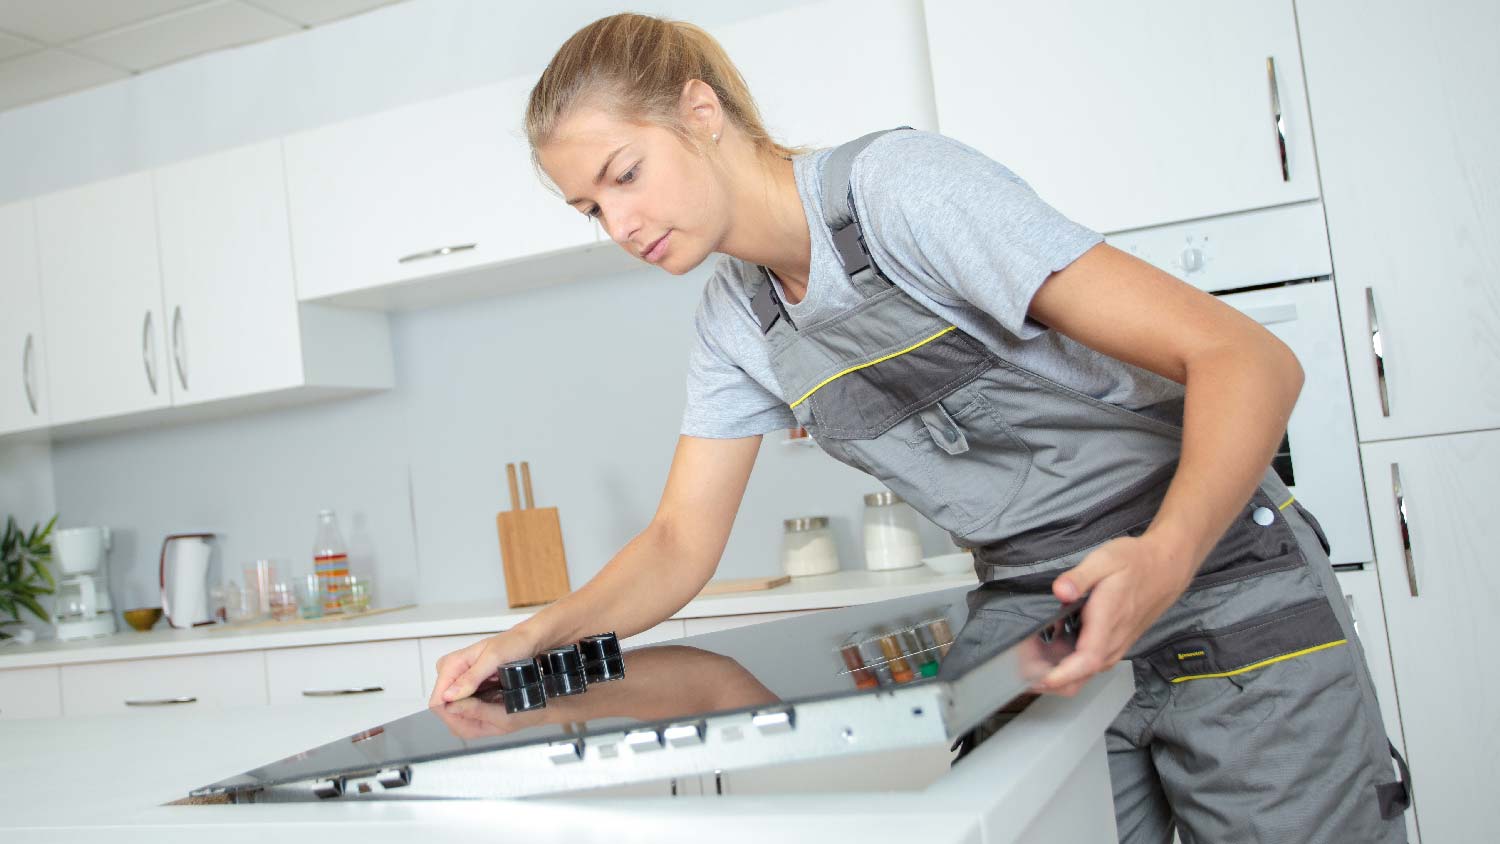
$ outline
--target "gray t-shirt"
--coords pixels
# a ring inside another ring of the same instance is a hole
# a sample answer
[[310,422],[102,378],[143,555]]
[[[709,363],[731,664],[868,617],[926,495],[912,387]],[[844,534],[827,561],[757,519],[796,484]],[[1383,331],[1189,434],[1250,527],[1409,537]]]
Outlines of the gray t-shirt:
[[[851,174],[857,214],[877,266],[908,295],[1015,364],[1092,397],[1134,409],[1183,395],[1179,384],[1090,349],[1027,318],[1032,295],[1052,272],[1062,269],[1102,239],[1100,235],[1069,220],[1042,201],[1028,185],[1008,169],[958,141],[930,132],[898,131],[879,137],[854,159]],[[754,265],[723,255],[705,288],[696,316],[696,341],[690,359],[682,434],[710,438],[738,438],[797,426],[769,360],[769,351],[750,304],[759,273]],[[863,301],[845,275],[822,216],[820,173],[827,149],[794,158],[795,180],[810,229],[811,259],[807,295],[788,309],[795,326],[811,325]]]

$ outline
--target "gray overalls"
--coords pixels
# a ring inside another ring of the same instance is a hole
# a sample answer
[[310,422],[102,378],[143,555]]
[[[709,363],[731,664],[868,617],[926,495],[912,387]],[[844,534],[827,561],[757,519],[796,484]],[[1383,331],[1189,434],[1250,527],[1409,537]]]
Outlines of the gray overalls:
[[[1039,619],[1057,606],[1049,591],[1052,579],[1109,538],[1143,533],[1158,509],[1180,454],[1182,401],[1133,411],[1089,397],[1010,363],[933,313],[886,279],[865,248],[849,187],[851,162],[878,132],[833,150],[822,171],[823,215],[850,280],[863,297],[861,304],[814,324],[793,325],[764,268],[753,274],[752,306],[768,342],[773,370],[798,421],[832,457],[876,477],[974,552],[981,585],[970,595],[971,615],[960,641],[1015,613]],[[1405,783],[1395,777],[1373,687],[1329,562],[1321,529],[1270,470],[1186,591],[1131,651],[1137,691],[1107,733],[1119,834],[1124,842],[1169,842],[1175,825],[1183,842],[1404,842]]]

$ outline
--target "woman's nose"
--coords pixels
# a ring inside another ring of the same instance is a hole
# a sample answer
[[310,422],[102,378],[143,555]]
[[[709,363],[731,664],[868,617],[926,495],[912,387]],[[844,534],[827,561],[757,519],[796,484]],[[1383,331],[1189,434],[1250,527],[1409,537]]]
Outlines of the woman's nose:
[[629,208],[622,206],[616,206],[609,208],[601,208],[603,226],[613,241],[629,249],[633,237],[640,228],[638,216]]

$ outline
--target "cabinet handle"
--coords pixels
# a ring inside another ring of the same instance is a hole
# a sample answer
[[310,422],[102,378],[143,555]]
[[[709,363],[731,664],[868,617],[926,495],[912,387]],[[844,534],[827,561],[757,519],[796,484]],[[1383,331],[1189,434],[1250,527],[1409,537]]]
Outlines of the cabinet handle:
[[398,259],[398,263],[404,264],[410,262],[448,255],[453,253],[471,250],[477,248],[477,243],[468,243],[441,247],[436,249],[417,252]]
[[174,306],[174,313],[172,331],[172,353],[175,366],[182,388],[186,391],[188,387],[183,356],[183,348],[185,344],[183,337],[183,323],[181,305]]
[[332,697],[356,695],[383,692],[383,687],[377,686],[370,687],[347,689],[321,690],[303,690],[302,695],[306,697]]
[[1390,417],[1390,406],[1384,360],[1383,340],[1376,309],[1375,298],[1372,287],[1365,287],[1367,312],[1367,323],[1377,379],[1378,393],[1383,417]]
[[155,396],[158,392],[155,368],[154,341],[151,329],[152,323],[152,312],[148,310],[145,314],[142,333],[142,352],[145,371],[151,393]]
[[186,704],[197,702],[197,698],[193,696],[185,696],[172,698],[137,700],[126,700],[124,705],[134,707],[150,707]]
[[1409,588],[1411,598],[1419,595],[1417,583],[1406,502],[1404,497],[1398,464],[1392,462],[1391,471],[1393,490]]
[[23,387],[29,408],[33,415],[39,413],[32,382],[33,368],[34,339],[32,333],[27,333],[23,348],[22,375]]
[[1276,76],[1274,58],[1267,56],[1266,65],[1270,96],[1270,104],[1274,131],[1280,160],[1281,174],[1284,182],[1289,182],[1289,167],[1286,146],[1286,140],[1283,115],[1279,97],[1279,88]]

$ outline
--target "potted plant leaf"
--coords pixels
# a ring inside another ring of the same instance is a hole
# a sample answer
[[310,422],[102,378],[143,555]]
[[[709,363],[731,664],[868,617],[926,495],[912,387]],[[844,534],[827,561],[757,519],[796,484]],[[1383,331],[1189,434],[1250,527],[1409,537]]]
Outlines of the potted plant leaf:
[[3,535],[0,539],[0,639],[11,638],[3,627],[22,623],[20,612],[23,608],[42,621],[50,621],[50,616],[38,600],[38,596],[52,594],[56,584],[50,569],[52,555],[50,536],[57,519],[56,515],[44,526],[34,525],[29,533],[20,529],[13,516],[8,516]]

